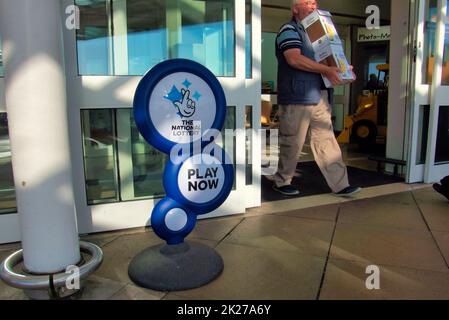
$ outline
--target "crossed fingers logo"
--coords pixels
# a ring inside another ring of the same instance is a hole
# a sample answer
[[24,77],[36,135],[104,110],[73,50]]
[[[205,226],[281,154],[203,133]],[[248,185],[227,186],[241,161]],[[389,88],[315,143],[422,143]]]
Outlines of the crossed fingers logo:
[[195,113],[197,106],[197,104],[201,96],[200,92],[195,92],[191,98],[191,91],[189,88],[192,84],[186,79],[183,84],[185,88],[182,88],[180,92],[177,87],[174,85],[169,93],[164,97],[172,102],[174,106],[177,110],[177,114],[182,118],[191,118]]
[[196,110],[196,103],[190,97],[190,90],[181,89],[182,99],[181,101],[177,101],[173,102],[175,106],[178,110],[178,114],[183,118],[187,118],[192,117]]

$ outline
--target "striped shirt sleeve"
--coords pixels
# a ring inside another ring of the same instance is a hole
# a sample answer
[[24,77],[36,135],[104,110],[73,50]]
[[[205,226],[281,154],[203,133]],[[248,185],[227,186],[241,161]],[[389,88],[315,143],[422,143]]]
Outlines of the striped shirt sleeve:
[[294,27],[288,24],[286,24],[279,30],[278,35],[276,41],[276,43],[278,47],[282,53],[289,49],[296,48],[302,49],[303,43],[303,42],[300,36]]

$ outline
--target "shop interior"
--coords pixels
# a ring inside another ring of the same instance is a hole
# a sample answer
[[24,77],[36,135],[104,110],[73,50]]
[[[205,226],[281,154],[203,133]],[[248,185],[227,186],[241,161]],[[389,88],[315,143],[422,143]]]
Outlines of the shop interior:
[[[351,84],[335,88],[333,111],[333,121],[335,134],[340,144],[347,165],[358,169],[384,173],[385,164],[377,160],[384,158],[386,153],[388,105],[389,66],[390,44],[390,18],[391,12],[389,0],[368,1],[347,1],[343,0],[335,1],[323,0],[318,2],[321,9],[331,12],[332,20],[343,43],[343,48],[349,63],[353,66],[358,79]],[[276,112],[277,108],[277,61],[275,55],[275,39],[280,26],[291,18],[290,0],[276,1],[262,0],[262,126],[266,128],[275,128],[277,124]],[[378,6],[380,15],[380,29],[375,36],[365,36],[365,33],[371,34],[366,27],[366,20],[371,15],[366,13],[367,7],[372,6]],[[298,160],[305,165],[313,161],[313,156],[307,142]],[[267,147],[267,151],[263,155],[263,163],[267,164],[276,161],[277,150],[271,147]],[[401,179],[400,163],[389,173]]]
[[[358,28],[364,29],[367,16],[363,4],[356,6],[351,13],[345,8],[345,13],[341,13],[340,6],[337,1],[320,1],[320,8],[332,12],[332,19],[343,42],[347,59],[352,64],[357,75],[357,79],[354,83],[341,87],[335,88],[336,102],[333,109],[333,115],[334,129],[337,137],[343,132],[344,128],[345,117],[355,114],[360,105],[364,103],[361,99],[367,95],[368,91],[374,94],[377,101],[376,116],[368,115],[369,121],[373,123],[376,128],[370,132],[362,132],[364,128],[360,129],[358,136],[356,130],[350,132],[350,146],[344,149],[358,151],[363,154],[375,153],[381,155],[385,153],[385,129],[387,116],[388,88],[389,40],[372,41],[358,42]],[[277,66],[274,45],[278,29],[286,21],[290,18],[289,0],[277,2],[263,0],[262,6],[262,126],[275,125],[276,121]],[[380,22],[383,27],[388,27],[390,23],[390,12],[389,1],[378,1],[377,5],[380,9],[381,17]],[[270,117],[265,116],[270,107]]]

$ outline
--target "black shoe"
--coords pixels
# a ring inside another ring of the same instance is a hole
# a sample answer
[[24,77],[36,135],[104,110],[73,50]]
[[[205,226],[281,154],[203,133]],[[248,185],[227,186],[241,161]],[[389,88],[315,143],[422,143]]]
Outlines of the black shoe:
[[284,195],[289,196],[296,196],[300,194],[299,190],[295,187],[291,185],[281,186],[283,187],[278,187],[274,184],[272,188],[276,191]]
[[363,189],[359,187],[350,186],[346,188],[340,191],[341,192],[334,193],[335,196],[342,197],[349,197],[354,195],[358,193]]
[[433,189],[437,192],[444,196],[449,200],[449,188],[443,188],[445,187],[439,184],[435,183],[433,186]]
[[443,187],[449,187],[449,176],[447,176],[440,181],[442,182],[440,182]]

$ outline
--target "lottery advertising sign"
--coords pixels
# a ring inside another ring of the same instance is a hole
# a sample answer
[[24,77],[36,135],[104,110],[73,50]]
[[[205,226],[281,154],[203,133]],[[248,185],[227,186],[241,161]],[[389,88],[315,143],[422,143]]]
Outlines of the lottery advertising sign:
[[[183,242],[185,237],[193,230],[198,215],[206,214],[218,208],[228,197],[234,181],[234,169],[232,163],[224,150],[214,144],[215,138],[222,130],[226,115],[226,100],[222,87],[216,78],[207,68],[196,62],[184,59],[175,59],[160,63],[148,72],[139,83],[134,98],[134,117],[140,133],[150,145],[170,156],[163,175],[163,183],[167,196],[154,207],[151,217],[152,229],[169,244],[178,244]],[[175,149],[184,152],[171,152]]]
[[[221,130],[224,124],[226,113],[226,99],[221,85],[210,71],[198,63],[183,59],[175,59],[163,62],[151,69],[143,78],[139,84],[134,97],[134,110],[135,120],[140,132],[147,142],[159,150],[168,154],[175,145],[188,145],[203,139],[210,129]],[[203,146],[208,142],[202,141]]]

